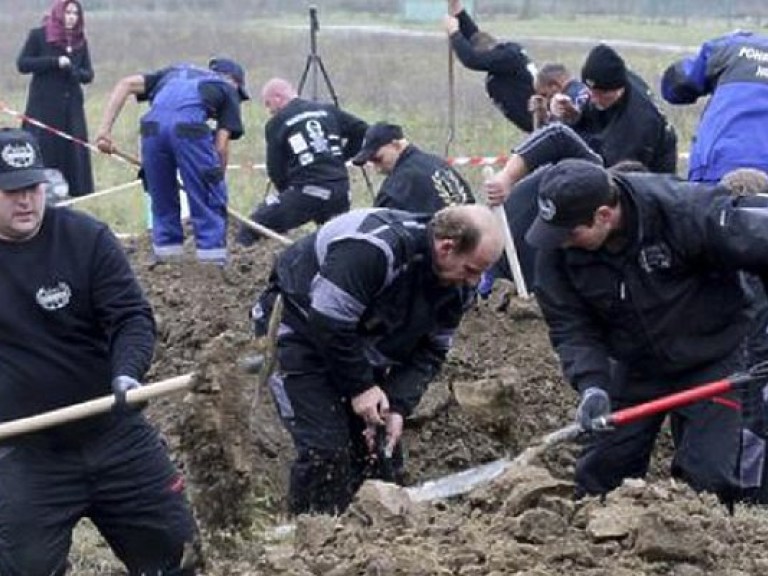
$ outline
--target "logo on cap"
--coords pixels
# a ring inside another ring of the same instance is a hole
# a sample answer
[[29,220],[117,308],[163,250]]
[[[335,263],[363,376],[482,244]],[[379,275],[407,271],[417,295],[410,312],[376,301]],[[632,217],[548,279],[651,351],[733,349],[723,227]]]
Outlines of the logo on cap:
[[548,198],[543,198],[539,197],[538,202],[539,211],[539,215],[543,221],[551,222],[555,218],[557,210],[555,204],[552,199]]
[[29,142],[23,143],[10,143],[5,145],[0,153],[3,161],[9,166],[16,169],[21,169],[30,167],[34,165],[36,161],[36,155],[34,147]]

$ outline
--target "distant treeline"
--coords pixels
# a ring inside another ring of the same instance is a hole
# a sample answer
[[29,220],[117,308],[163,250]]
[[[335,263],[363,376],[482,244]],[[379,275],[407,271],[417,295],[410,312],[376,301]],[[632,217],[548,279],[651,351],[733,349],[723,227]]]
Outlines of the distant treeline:
[[[579,0],[474,0],[474,11],[483,15],[513,15],[519,18],[534,18],[545,15],[562,16],[592,14],[639,17],[657,20],[697,18],[719,18],[750,19],[759,23],[768,19],[768,3],[764,0],[591,0],[587,2]],[[304,13],[310,5],[316,5],[321,12],[342,11],[396,16],[405,13],[407,3],[427,3],[432,0],[321,0],[314,2],[303,0],[132,0],[128,3],[123,0],[82,0],[87,11],[155,10],[160,11],[195,11],[218,12],[223,15],[242,14],[279,15]],[[26,10],[38,10],[42,13],[50,4],[50,0],[5,0],[10,12]],[[445,0],[433,0],[435,4],[445,6]]]

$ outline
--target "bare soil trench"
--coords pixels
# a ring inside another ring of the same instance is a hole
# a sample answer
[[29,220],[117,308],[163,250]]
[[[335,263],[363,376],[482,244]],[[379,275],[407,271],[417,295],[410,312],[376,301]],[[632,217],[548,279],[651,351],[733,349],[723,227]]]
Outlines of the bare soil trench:
[[[338,576],[372,575],[629,575],[730,576],[768,574],[768,521],[764,510],[742,507],[731,517],[710,495],[699,495],[667,478],[664,448],[649,482],[632,482],[604,500],[573,501],[570,481],[577,445],[551,448],[536,465],[513,469],[492,484],[457,499],[413,505],[379,485],[366,485],[348,513],[340,517],[299,517],[293,537],[277,542],[266,537],[272,526],[286,522],[284,501],[292,444],[277,420],[268,392],[256,390],[256,378],[239,370],[238,359],[258,351],[260,344],[250,336],[248,310],[265,279],[277,245],[269,241],[248,249],[234,248],[226,279],[215,271],[195,263],[149,268],[146,239],[128,245],[133,264],[153,305],[158,322],[158,347],[148,382],[194,371],[199,382],[194,392],[165,399],[150,406],[149,415],[165,434],[176,461],[186,472],[190,494],[203,531],[207,575],[327,575]],[[406,427],[408,483],[412,484],[505,456],[514,456],[538,438],[571,422],[576,399],[572,391],[564,384],[542,320],[515,300],[507,311],[499,311],[500,290],[466,316],[448,362]],[[72,560],[74,574],[121,574],[118,566],[88,525],[79,528]],[[491,408],[481,399],[494,398]]]

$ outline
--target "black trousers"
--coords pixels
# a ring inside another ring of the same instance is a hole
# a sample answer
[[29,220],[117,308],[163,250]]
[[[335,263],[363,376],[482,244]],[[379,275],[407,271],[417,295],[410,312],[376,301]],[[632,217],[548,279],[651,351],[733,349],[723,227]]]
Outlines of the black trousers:
[[[289,505],[291,513],[316,513],[337,514],[345,510],[363,481],[369,478],[382,478],[385,473],[381,465],[370,455],[363,436],[364,421],[353,412],[350,399],[339,392],[332,383],[323,359],[310,342],[298,333],[282,330],[278,345],[279,372],[270,379],[270,388],[283,423],[292,437],[296,451],[296,458],[291,469],[289,492]],[[397,450],[392,463],[394,477],[402,477],[402,450]]]
[[[345,181],[316,185],[304,185],[290,186],[278,194],[274,194],[266,201],[258,206],[250,216],[252,221],[262,225],[277,233],[282,233],[296,228],[308,222],[313,222],[320,226],[333,217],[350,210],[350,196],[349,183]],[[261,235],[241,224],[237,237],[239,244],[250,246],[260,239]]]
[[180,567],[184,546],[197,546],[197,530],[185,496],[183,478],[170,461],[164,445],[155,431],[137,411],[113,418],[113,424],[77,444],[57,445],[54,435],[32,435],[0,446],[0,571],[3,576],[61,576],[65,571],[74,527],[82,517],[90,518],[131,575],[192,576],[195,567]]
[[[674,411],[670,414],[675,453],[672,464],[672,475],[685,481],[696,490],[716,493],[724,502],[732,502],[739,497],[741,488],[738,476],[742,419],[738,393],[730,393],[725,396],[703,401]],[[662,414],[645,418],[635,423],[621,426],[612,431],[598,434],[586,446],[576,465],[576,482],[578,494],[604,494],[618,487],[625,478],[641,478],[646,475],[654,443],[666,415]],[[713,364],[672,377],[640,380],[634,379],[621,367],[617,367],[610,392],[613,411],[727,376],[742,368],[743,360],[741,352],[737,350],[731,356]]]

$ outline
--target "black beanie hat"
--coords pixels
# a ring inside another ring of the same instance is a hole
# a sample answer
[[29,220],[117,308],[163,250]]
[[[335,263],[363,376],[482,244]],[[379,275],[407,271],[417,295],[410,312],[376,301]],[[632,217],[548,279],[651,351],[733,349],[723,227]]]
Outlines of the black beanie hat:
[[627,81],[627,75],[625,63],[619,54],[615,52],[612,48],[604,44],[599,44],[590,51],[582,68],[582,80],[588,87],[605,90],[612,90],[624,87]]

